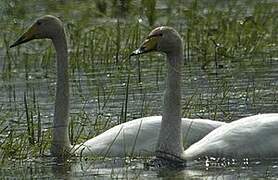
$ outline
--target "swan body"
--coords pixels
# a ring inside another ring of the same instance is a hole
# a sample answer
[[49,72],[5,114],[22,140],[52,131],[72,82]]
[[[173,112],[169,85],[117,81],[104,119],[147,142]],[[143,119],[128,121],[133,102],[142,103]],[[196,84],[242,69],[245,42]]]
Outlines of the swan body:
[[[152,156],[154,155],[158,139],[162,116],[151,116],[130,121],[116,126],[85,142],[80,144],[73,147],[73,152],[78,155],[86,156],[91,155],[107,157],[114,157],[137,156]],[[211,131],[226,123],[222,122],[203,119],[192,119],[182,118],[182,136],[187,146],[191,145],[199,140]]]
[[166,86],[164,96],[163,108],[163,112],[161,126],[159,133],[158,143],[157,143],[155,156],[160,159],[163,160],[175,162],[179,162],[183,163],[182,155],[184,150],[182,138],[181,123],[182,125],[181,116],[181,76],[182,72],[181,68],[183,63],[183,42],[181,37],[178,32],[174,29],[166,26],[161,26],[163,27],[158,27],[151,31],[145,40],[140,46],[137,50],[133,51],[132,55],[136,55],[150,52],[155,51],[160,52],[166,54],[166,58],[167,72],[165,86]]
[[[205,120],[197,120],[181,119],[181,64],[183,57],[183,44],[180,36],[175,30],[169,27],[159,27],[152,31],[145,42],[141,46],[134,54],[135,55],[155,50],[166,53],[168,71],[166,81],[166,89],[164,97],[163,113],[162,117],[157,116],[139,119],[119,125],[80,145],[71,147],[68,133],[69,99],[68,58],[66,39],[62,23],[59,19],[53,16],[47,15],[38,19],[11,47],[27,42],[33,39],[51,39],[57,54],[57,81],[53,127],[51,150],[52,155],[57,158],[62,159],[72,150],[87,155],[95,154],[107,156],[146,155],[155,153],[157,157],[165,157],[174,159],[179,158],[183,160],[195,159],[199,157],[206,156],[237,158],[259,158],[278,157],[278,144],[277,140],[278,130],[278,114],[264,114],[247,117],[222,126],[221,127],[222,123]],[[184,152],[183,140],[189,145],[197,141]],[[214,130],[217,126],[221,126]],[[205,135],[204,139],[200,139]]]
[[189,147],[184,153],[184,158],[190,160],[200,158],[206,156],[210,157],[225,158],[232,158],[236,159],[249,158],[259,159],[264,158],[278,158],[278,113],[274,113],[272,114],[260,114],[243,118],[232,122],[218,128],[214,130],[207,135],[202,139]]
[[184,161],[198,158],[204,156],[209,156],[229,158],[263,158],[278,157],[278,114],[263,114],[247,117],[222,126],[212,131],[202,139],[194,144],[184,151],[182,144],[181,121],[181,68],[183,57],[183,42],[178,32],[170,27],[158,27],[153,30],[139,48],[132,53],[132,55],[136,55],[154,51],[165,53],[167,58],[166,62],[168,71],[166,78],[166,90],[164,95],[163,114],[161,126],[159,135],[158,144],[156,148],[156,156],[166,161],[184,164]]
[[[63,160],[67,159],[68,155],[72,153],[87,155],[117,156],[134,155],[154,154],[154,144],[156,144],[158,140],[158,132],[160,131],[161,117],[157,116],[139,119],[122,124],[110,129],[94,138],[91,139],[79,145],[73,146],[70,143],[68,131],[69,121],[69,88],[68,65],[68,59],[67,44],[64,29],[61,21],[56,17],[50,15],[46,15],[36,20],[24,34],[13,44],[10,47],[16,46],[34,39],[50,39],[52,42],[56,51],[57,61],[57,79],[54,115],[51,148],[51,154],[59,160]],[[184,135],[188,144],[191,144],[202,138],[207,133],[224,123],[206,120],[184,120],[183,122]],[[181,133],[179,129],[177,133]]]

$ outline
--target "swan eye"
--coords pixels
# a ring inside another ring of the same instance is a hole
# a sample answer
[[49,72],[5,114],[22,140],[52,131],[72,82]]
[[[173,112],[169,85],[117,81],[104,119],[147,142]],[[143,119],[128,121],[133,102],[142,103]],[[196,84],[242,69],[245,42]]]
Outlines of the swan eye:
[[37,21],[37,25],[41,26],[40,25],[43,23],[41,21]]

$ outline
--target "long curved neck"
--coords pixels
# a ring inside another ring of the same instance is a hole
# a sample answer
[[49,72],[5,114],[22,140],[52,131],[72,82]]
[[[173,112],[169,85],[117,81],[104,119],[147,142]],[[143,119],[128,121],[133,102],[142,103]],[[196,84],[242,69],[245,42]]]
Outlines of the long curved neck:
[[167,157],[172,159],[180,158],[184,150],[182,145],[181,126],[181,67],[183,56],[183,47],[181,46],[175,53],[167,54],[167,66],[168,72],[166,80],[166,90],[164,96],[164,100],[162,122],[160,132],[157,149],[157,156]]
[[70,144],[68,132],[69,120],[68,121],[69,115],[69,88],[68,65],[68,61],[67,44],[65,34],[63,29],[59,34],[52,39],[57,55],[57,78],[56,95],[55,102],[54,123],[51,150],[52,155],[60,158],[69,152]]

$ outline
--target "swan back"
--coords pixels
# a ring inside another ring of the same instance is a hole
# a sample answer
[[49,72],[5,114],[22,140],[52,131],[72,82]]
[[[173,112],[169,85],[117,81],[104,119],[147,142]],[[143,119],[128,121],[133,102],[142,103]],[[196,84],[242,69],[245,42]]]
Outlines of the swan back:
[[182,132],[183,146],[186,148],[203,138],[206,135],[213,130],[227,123],[205,119],[196,119],[182,118]]
[[[80,145],[76,145],[74,148],[75,154],[89,155],[102,156],[114,157],[137,156],[153,156],[155,151],[158,139],[161,123],[162,116],[152,116],[133,120],[116,126],[93,138]],[[183,119],[182,122],[183,135],[184,139],[189,145],[198,141],[207,134],[214,129],[226,123],[216,121],[206,120],[201,120]]]
[[206,156],[213,157],[237,158],[263,158],[278,157],[278,139],[277,141],[278,133],[278,114],[273,114],[260,114],[240,119],[220,127],[216,129],[210,133],[202,139],[185,150],[184,155],[185,159],[194,159]]

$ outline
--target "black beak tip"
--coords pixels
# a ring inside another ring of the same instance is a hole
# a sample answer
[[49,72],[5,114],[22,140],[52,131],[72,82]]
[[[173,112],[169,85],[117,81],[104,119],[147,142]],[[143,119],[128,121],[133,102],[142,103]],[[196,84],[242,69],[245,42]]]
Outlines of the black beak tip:
[[20,44],[21,44],[22,40],[21,38],[19,39],[11,45],[8,47],[12,48]]
[[11,48],[12,48],[16,46],[17,45],[13,44],[8,47]]
[[137,55],[136,54],[135,52],[134,54],[134,50],[129,56],[129,57]]
[[28,39],[23,36],[21,37],[17,40],[11,45],[8,47],[12,48],[19,45],[29,41],[32,39]]

